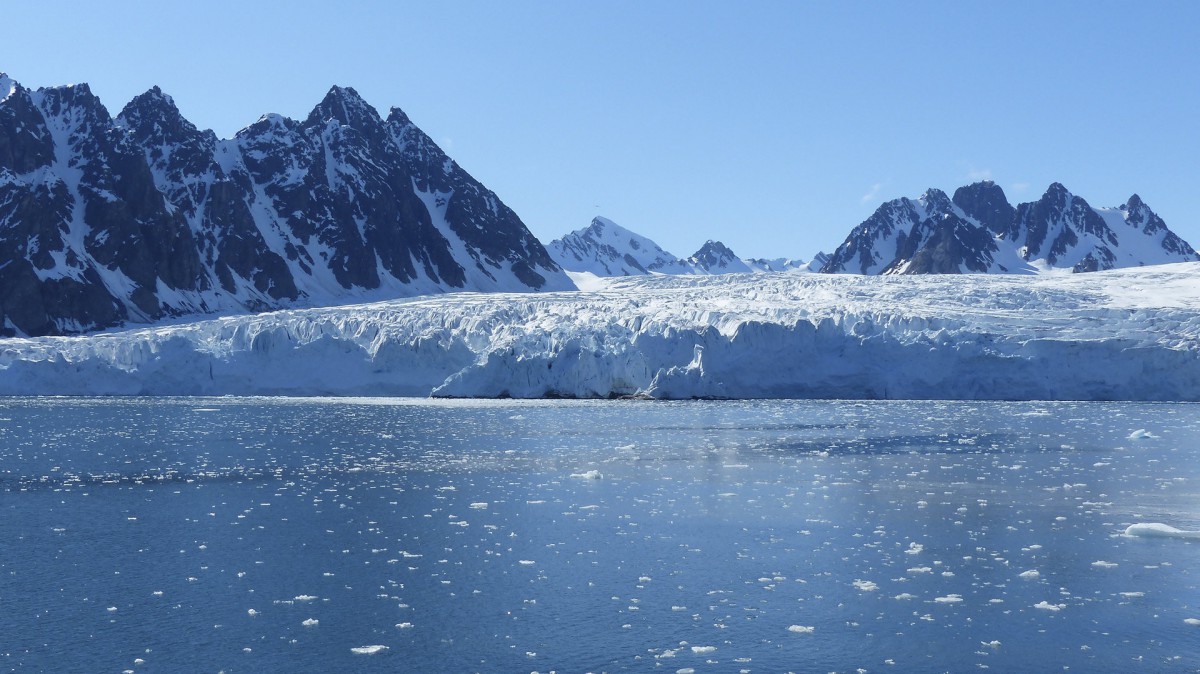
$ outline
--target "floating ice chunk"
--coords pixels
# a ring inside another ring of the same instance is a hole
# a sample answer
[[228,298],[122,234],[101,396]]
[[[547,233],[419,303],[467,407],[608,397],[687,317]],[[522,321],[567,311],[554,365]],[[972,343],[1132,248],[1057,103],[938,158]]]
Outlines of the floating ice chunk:
[[1128,526],[1123,535],[1138,537],[1160,537],[1194,539],[1200,539],[1200,531],[1193,531],[1181,530],[1163,523],[1139,523]]
[[924,547],[921,543],[911,542],[908,547],[905,551],[906,554],[918,554],[922,552]]
[[258,615],[258,611],[256,609],[250,608],[252,609],[248,609],[247,614],[252,617]]
[[963,601],[961,595],[957,594],[951,594],[941,597],[936,597],[933,601],[940,603],[959,603]]
[[989,642],[981,642],[982,646],[993,648],[998,648],[1001,646],[1001,642],[998,640],[993,640]]
[[534,565],[536,562],[533,560],[519,560],[518,564],[526,566]]
[[119,609],[118,608],[114,606],[112,606],[107,608],[107,611],[111,613],[115,612]]
[[1130,598],[1139,598],[1145,596],[1145,592],[1136,591],[1138,592],[1119,592],[1118,594],[1123,597]]
[[1116,563],[1100,560],[1099,560],[1092,563],[1091,566],[1101,568],[1111,568],[1116,567],[1119,565]]
[[318,597],[311,595],[302,594],[294,597],[293,601],[302,602],[307,602],[312,601],[317,599]]
[[814,632],[814,626],[791,625],[786,629],[790,632],[801,634],[810,634]]
[[1145,439],[1154,439],[1158,437],[1149,432],[1145,429],[1137,429],[1129,434],[1128,438],[1136,440]]
[[314,618],[305,619],[301,624],[306,627],[313,627],[319,625],[319,620]]
[[908,593],[902,593],[895,596],[894,599],[899,600],[911,600],[916,598],[916,596],[912,594]]
[[603,474],[599,471],[594,469],[579,473],[574,473],[570,475],[571,477],[584,479],[599,480],[603,478]]
[[718,649],[714,646],[692,646],[691,651],[696,654],[706,654],[714,652]]
[[413,627],[413,623],[409,622],[402,622],[395,625],[396,629],[409,629]]
[[618,451],[633,451],[636,447],[636,443],[630,443],[630,444],[614,447]]
[[933,568],[925,566],[927,567],[916,567],[907,569],[907,573],[916,574],[931,573],[932,569]]
[[474,502],[476,503],[471,503],[469,507],[473,509],[486,509],[489,507],[489,503],[485,502]]
[[1032,606],[1035,608],[1056,612],[1066,607],[1066,604],[1052,604],[1044,600]]
[[351,648],[351,653],[362,655],[372,655],[389,650],[389,647],[385,645],[369,645],[367,646],[355,647]]
[[1187,618],[1183,620],[1187,624],[1196,626],[1200,626],[1200,618]]
[[853,586],[860,590],[866,592],[878,590],[878,586],[874,581],[860,580],[853,581]]
[[1040,577],[1040,572],[1036,570],[1028,570],[1018,574],[1020,578],[1028,580],[1036,579]]

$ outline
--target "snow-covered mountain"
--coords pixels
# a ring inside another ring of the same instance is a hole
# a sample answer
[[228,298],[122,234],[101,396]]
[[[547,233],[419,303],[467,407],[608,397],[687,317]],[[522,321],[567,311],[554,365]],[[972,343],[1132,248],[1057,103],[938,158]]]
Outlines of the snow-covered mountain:
[[518,397],[647,395],[660,398],[731,397],[1143,400],[1200,400],[1200,262],[1070,275],[873,276],[806,274],[651,275],[607,279],[597,291],[537,294],[446,294],[349,307],[291,310],[75,337],[12,338],[0,341],[0,394],[230,394],[512,396]]
[[814,257],[807,261],[794,258],[774,258],[770,259],[760,258],[750,258],[742,260],[754,271],[763,272],[781,272],[797,270],[808,272],[818,272],[827,263],[829,256],[823,252],[818,252]]
[[719,241],[707,240],[700,249],[685,261],[696,273],[716,274],[735,273],[747,273],[753,271],[748,264],[736,256],[734,252]]
[[630,231],[603,217],[595,217],[588,227],[573,232],[553,241],[546,247],[549,254],[561,268],[573,272],[587,272],[601,277],[643,275],[654,271],[662,273],[690,273],[677,257],[664,250],[650,239]]
[[858,225],[820,270],[825,272],[872,274],[1027,273],[1050,269],[1066,269],[1079,272],[1200,260],[1193,248],[1177,236],[1135,195],[1118,208],[1096,209],[1055,182],[1038,201],[1011,207],[1000,187],[987,180],[957,189],[952,200],[943,191],[932,188],[916,200],[903,198],[884,203],[870,218]]
[[574,287],[513,211],[445,154],[396,107],[384,119],[351,88],[333,87],[303,122],[269,114],[225,141],[195,127],[157,87],[135,98],[113,119],[86,84],[31,90],[0,74],[0,334],[49,334],[78,332],[181,315],[332,304],[456,290],[519,291],[568,289]]
[[[596,217],[588,227],[568,234],[547,244],[547,249],[553,259],[564,269],[571,272],[584,272],[600,277],[611,277],[656,274],[714,274],[787,271],[797,269],[813,272],[823,264],[825,255],[820,254],[811,262],[781,258],[772,260],[756,259],[743,260],[721,242],[710,240],[691,256],[683,260],[666,251],[653,241],[620,226],[607,218]],[[816,260],[822,261],[813,267]]]

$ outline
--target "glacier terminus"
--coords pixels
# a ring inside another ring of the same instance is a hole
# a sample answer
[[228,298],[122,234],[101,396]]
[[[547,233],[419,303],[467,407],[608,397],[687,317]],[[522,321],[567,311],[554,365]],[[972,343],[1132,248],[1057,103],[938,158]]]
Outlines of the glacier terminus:
[[339,307],[278,311],[72,337],[11,338],[0,342],[0,394],[301,395],[368,395],[478,397],[553,397],[967,399],[1200,400],[1200,263],[1181,263],[1082,274],[873,276],[800,273],[637,276],[601,279],[594,290],[530,294],[459,293]]

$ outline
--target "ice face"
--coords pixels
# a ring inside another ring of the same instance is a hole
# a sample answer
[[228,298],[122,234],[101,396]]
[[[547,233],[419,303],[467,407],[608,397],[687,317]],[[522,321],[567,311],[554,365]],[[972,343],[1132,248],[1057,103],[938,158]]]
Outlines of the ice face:
[[[464,294],[325,309],[289,311],[103,334],[79,339],[9,339],[0,344],[0,394],[310,394],[474,397],[845,398],[1194,400],[1200,396],[1200,361],[1193,355],[1200,340],[1200,262],[1081,275],[1038,277],[971,276],[906,278],[806,275],[632,278],[606,281],[597,291],[538,295]],[[1152,432],[1127,436],[1147,444],[1160,441]]]

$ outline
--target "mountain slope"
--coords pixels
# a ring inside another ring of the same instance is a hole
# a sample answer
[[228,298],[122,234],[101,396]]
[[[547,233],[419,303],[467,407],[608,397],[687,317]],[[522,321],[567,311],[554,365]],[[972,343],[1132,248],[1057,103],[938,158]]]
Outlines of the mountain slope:
[[334,86],[303,122],[269,114],[225,141],[192,125],[157,87],[133,99],[114,120],[85,84],[29,91],[6,76],[0,80],[0,334],[71,333],[183,315],[330,304],[457,290],[504,291],[558,290],[574,287],[516,215],[491,192],[452,161],[397,108],[384,119],[352,89]]
[[931,189],[915,201],[903,198],[883,204],[870,218],[858,225],[820,270],[829,273],[891,274],[997,273],[1030,273],[1043,269],[1067,269],[1078,272],[1200,260],[1188,244],[1173,233],[1136,195],[1117,209],[1096,209],[1055,182],[1038,201],[1011,207],[1000,187],[987,180],[957,189],[952,200],[939,190]]

